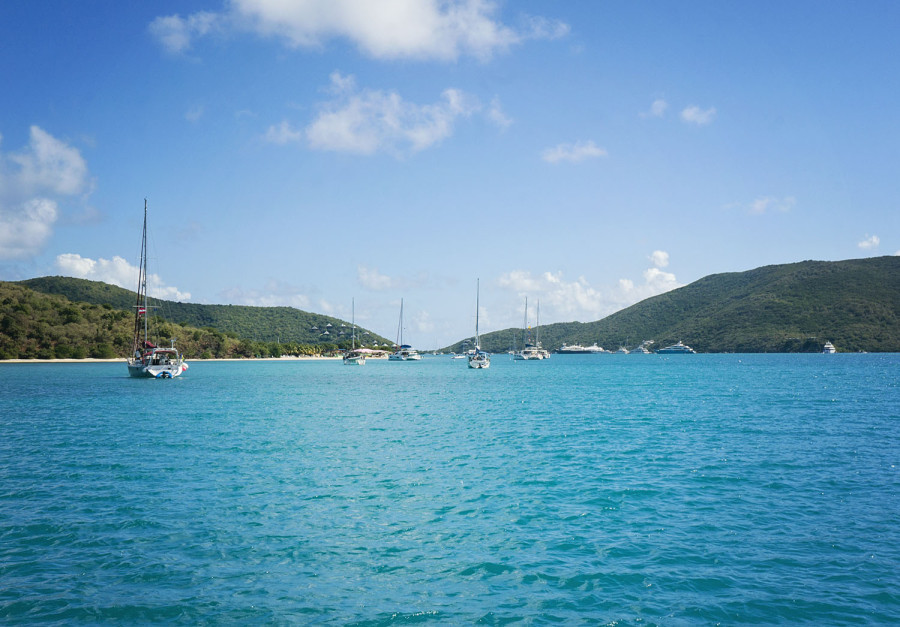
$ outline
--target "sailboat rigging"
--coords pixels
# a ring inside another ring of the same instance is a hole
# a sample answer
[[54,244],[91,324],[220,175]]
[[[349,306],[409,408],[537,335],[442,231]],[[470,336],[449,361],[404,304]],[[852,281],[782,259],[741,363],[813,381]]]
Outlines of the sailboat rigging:
[[189,367],[175,347],[175,339],[172,339],[170,347],[160,347],[150,341],[149,328],[150,308],[147,291],[147,202],[145,198],[141,256],[139,275],[137,301],[135,307],[134,329],[132,347],[132,355],[127,362],[129,375],[133,377],[146,378],[173,378],[181,375]]
[[490,354],[481,350],[479,330],[479,310],[480,288],[480,280],[478,278],[476,292],[476,315],[475,338],[475,346],[474,351],[469,354],[468,361],[469,368],[478,369],[485,369],[490,367]]
[[355,299],[352,300],[351,327],[351,350],[343,356],[343,363],[346,365],[365,365],[366,359],[364,349],[357,349],[355,345],[355,333],[356,329],[355,322]]
[[396,350],[388,356],[389,361],[417,361],[421,360],[421,355],[409,345],[403,343],[403,299],[401,298],[400,316],[398,325],[397,344]]

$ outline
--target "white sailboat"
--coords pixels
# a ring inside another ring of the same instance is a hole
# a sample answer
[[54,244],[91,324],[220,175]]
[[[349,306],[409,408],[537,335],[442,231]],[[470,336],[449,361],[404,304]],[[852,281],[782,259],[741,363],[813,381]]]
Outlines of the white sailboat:
[[366,361],[366,356],[362,349],[357,350],[355,344],[355,332],[356,328],[355,323],[355,299],[352,300],[351,319],[351,350],[344,355],[343,362],[346,365],[365,365]]
[[525,312],[523,324],[524,348],[513,355],[514,360],[523,360],[527,361],[534,360],[541,360],[545,358],[539,345],[528,342],[528,330],[527,322],[528,302],[526,296],[525,301]]
[[416,361],[421,360],[421,355],[409,345],[403,344],[403,299],[401,299],[400,317],[399,319],[397,341],[397,350],[388,356],[389,361]]
[[145,198],[143,230],[137,301],[135,307],[135,313],[132,355],[127,361],[129,376],[141,378],[173,378],[181,375],[189,367],[175,347],[175,339],[172,339],[170,347],[160,347],[150,341],[149,330],[150,305],[148,301],[147,286],[147,203]]
[[475,339],[475,349],[468,357],[468,367],[475,369],[485,369],[490,367],[490,354],[481,350],[479,330],[479,310],[480,288],[480,278],[477,282],[476,295],[476,316]]

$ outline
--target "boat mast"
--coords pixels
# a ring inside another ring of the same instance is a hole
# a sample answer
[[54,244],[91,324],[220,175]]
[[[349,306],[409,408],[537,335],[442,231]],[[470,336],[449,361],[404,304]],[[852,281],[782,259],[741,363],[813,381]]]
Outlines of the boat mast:
[[540,345],[539,335],[540,329],[540,302],[538,299],[537,307],[536,330],[536,335],[535,344],[539,349]]
[[401,298],[401,304],[400,315],[398,325],[398,347],[403,347],[403,333],[402,329],[403,321],[403,298]]
[[476,351],[480,349],[479,322],[479,309],[480,287],[480,279],[481,278],[477,279],[476,300],[476,337],[475,335],[476,343],[475,347]]
[[351,330],[352,336],[352,349],[355,350],[355,299],[352,299],[352,332]]
[[144,343],[142,350],[146,347],[148,339],[148,324],[149,314],[147,288],[147,201],[145,197],[144,217],[142,243],[142,262],[141,277],[142,283],[141,287],[144,299],[143,307],[144,309]]
[[523,349],[527,348],[528,344],[527,321],[527,295],[525,298],[525,310],[523,322]]

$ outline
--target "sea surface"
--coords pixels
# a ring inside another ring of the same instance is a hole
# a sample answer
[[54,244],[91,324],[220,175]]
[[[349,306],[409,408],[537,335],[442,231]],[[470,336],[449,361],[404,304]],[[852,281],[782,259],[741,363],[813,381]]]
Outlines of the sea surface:
[[416,364],[371,360],[361,368],[335,361],[194,362],[185,376],[172,380],[131,379],[124,364],[0,364],[0,623],[82,624],[114,623],[392,625],[606,624],[611,625],[900,624],[900,355],[555,355],[545,362],[517,362],[496,354],[490,370],[469,370],[464,361],[431,356]]

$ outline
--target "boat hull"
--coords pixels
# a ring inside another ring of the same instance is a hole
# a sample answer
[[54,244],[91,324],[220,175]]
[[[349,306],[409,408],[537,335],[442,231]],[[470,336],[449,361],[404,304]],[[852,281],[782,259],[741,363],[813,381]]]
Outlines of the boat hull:
[[140,362],[129,362],[128,365],[129,376],[137,378],[150,378],[165,379],[178,377],[187,369],[186,364],[181,363],[165,365],[146,365]]

